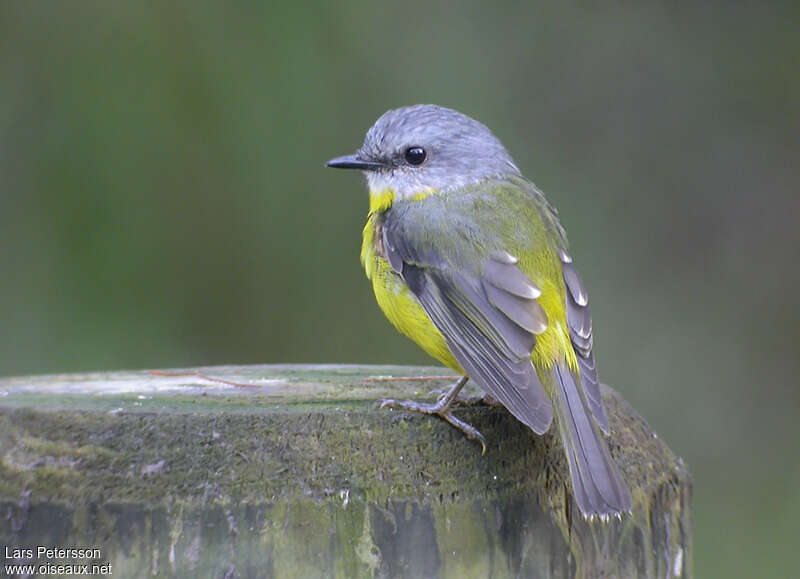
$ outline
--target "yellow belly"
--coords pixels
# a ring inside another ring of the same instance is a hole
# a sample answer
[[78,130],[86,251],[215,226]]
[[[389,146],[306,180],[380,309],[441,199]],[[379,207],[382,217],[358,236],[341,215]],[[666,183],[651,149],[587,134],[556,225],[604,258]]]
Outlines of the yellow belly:
[[376,299],[383,313],[398,331],[412,340],[431,356],[459,374],[465,373],[450,351],[443,336],[431,321],[411,291],[393,270],[386,259],[376,255],[374,248],[374,233],[373,216],[371,216],[364,229],[361,258],[367,277],[371,280]]
[[377,302],[384,314],[397,330],[420,346],[428,354],[446,366],[461,374],[464,372],[449,350],[443,336],[431,321],[413,294],[394,272],[385,259],[375,258],[371,275],[371,279]]

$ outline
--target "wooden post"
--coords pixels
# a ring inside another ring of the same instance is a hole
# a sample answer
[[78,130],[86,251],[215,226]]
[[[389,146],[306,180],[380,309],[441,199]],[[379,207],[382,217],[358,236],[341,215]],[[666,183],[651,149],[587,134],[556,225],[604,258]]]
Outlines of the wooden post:
[[[0,549],[6,547],[4,563],[59,564],[110,564],[113,577],[587,577],[691,577],[691,480],[685,466],[613,390],[603,390],[613,432],[609,448],[633,491],[633,514],[607,523],[585,521],[579,515],[569,492],[564,455],[554,436],[537,437],[502,408],[474,404],[455,411],[486,435],[488,452],[437,418],[376,408],[382,397],[433,399],[429,391],[450,382],[368,381],[368,377],[440,374],[442,369],[375,366],[253,366],[200,368],[202,375],[250,385],[244,388],[212,381],[199,375],[157,376],[144,371],[0,379]],[[49,558],[34,551],[39,547],[100,549],[86,557]]]

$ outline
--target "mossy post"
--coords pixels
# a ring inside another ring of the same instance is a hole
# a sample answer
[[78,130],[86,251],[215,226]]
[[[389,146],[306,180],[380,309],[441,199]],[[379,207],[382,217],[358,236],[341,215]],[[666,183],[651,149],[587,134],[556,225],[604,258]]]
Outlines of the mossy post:
[[[474,404],[455,410],[487,436],[488,452],[437,418],[379,409],[376,401],[384,397],[434,399],[430,391],[448,382],[370,381],[368,377],[437,375],[441,369],[367,366],[255,366],[203,368],[178,377],[137,372],[0,379],[0,538],[6,563],[109,565],[113,577],[496,577],[691,577],[691,481],[685,466],[616,393],[606,387],[603,392],[612,425],[611,450],[633,492],[633,514],[607,523],[583,521],[571,499],[563,454],[554,436],[537,437],[502,408]],[[39,554],[38,547],[99,549],[88,553]],[[212,381],[208,377],[250,385],[244,388]]]

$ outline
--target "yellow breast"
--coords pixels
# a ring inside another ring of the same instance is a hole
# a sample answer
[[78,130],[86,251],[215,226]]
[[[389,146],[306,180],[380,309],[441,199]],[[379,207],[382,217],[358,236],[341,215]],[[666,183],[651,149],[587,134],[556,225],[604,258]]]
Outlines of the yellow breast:
[[371,213],[364,228],[361,252],[361,261],[367,276],[371,280],[378,305],[384,314],[397,330],[420,346],[423,350],[446,366],[461,374],[465,373],[449,350],[443,336],[430,320],[413,294],[391,267],[386,259],[377,254],[375,242],[376,213]]

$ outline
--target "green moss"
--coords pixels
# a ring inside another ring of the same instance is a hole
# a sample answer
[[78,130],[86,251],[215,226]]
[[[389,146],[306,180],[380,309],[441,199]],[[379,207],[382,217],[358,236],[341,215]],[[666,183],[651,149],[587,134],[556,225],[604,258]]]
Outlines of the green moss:
[[[614,433],[609,447],[633,490],[634,514],[603,526],[576,518],[569,506],[566,460],[554,435],[537,436],[499,407],[469,406],[456,411],[487,436],[488,453],[437,418],[379,410],[375,401],[385,395],[419,399],[438,383],[365,383],[364,375],[389,373],[383,369],[279,367],[219,370],[225,379],[270,381],[270,391],[185,385],[163,392],[126,390],[124,394],[89,394],[73,376],[69,392],[44,394],[0,383],[9,394],[0,399],[0,500],[20,519],[45,509],[63,509],[71,536],[117,538],[123,528],[150,553],[144,562],[128,546],[118,563],[133,575],[161,569],[186,576],[204,564],[223,573],[245,551],[280,576],[299,576],[323,569],[326,576],[356,577],[439,569],[442,576],[560,574],[580,574],[623,546],[631,556],[615,565],[645,566],[658,575],[679,556],[690,566],[690,479],[684,466],[613,390],[603,392]],[[400,546],[428,552],[428,559],[409,560]],[[416,545],[416,536],[431,536],[430,545]],[[171,562],[170,549],[183,553],[180,563]],[[125,374],[120,381],[143,379],[141,374]],[[120,385],[106,375],[102,384]]]

